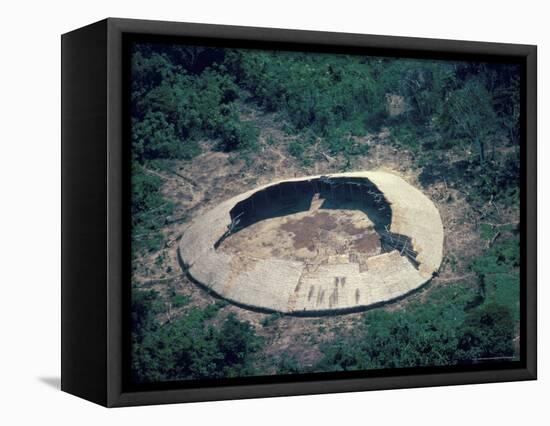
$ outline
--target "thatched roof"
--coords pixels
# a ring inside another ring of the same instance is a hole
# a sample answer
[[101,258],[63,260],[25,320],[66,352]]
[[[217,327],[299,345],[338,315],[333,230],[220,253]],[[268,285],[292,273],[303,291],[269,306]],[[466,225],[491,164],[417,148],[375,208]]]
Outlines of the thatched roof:
[[268,184],[239,195],[223,202],[205,214],[197,218],[185,232],[180,243],[179,254],[191,277],[217,294],[240,305],[287,313],[326,313],[359,309],[395,300],[422,286],[438,269],[441,263],[444,233],[440,215],[433,203],[421,192],[398,176],[390,173],[377,171],[333,174],[328,178],[363,178],[373,183],[384,195],[393,210],[390,231],[410,238],[417,256],[418,269],[396,249],[367,259],[365,269],[347,259],[334,257],[313,270],[302,261],[279,259],[257,259],[252,252],[233,255],[215,249],[214,245],[227,230],[231,222],[230,211],[237,203],[270,186],[285,182],[314,181],[322,176],[294,178]]

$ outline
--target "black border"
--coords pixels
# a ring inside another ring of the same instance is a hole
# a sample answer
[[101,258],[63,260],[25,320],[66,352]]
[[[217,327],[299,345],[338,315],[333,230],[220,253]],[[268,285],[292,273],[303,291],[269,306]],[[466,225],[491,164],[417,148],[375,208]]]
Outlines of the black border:
[[[106,262],[107,226],[107,164],[106,160],[107,142],[107,72],[107,59],[105,54],[107,46],[107,22],[103,21],[62,36],[61,75],[62,82],[61,101],[61,194],[61,241],[61,389],[102,404],[107,404],[105,380],[98,379],[107,375],[107,324],[106,295],[107,267]],[[82,219],[88,224],[85,228],[82,224]]]
[[[125,189],[123,206],[124,212],[125,253],[126,273],[124,278],[123,325],[124,341],[123,348],[124,356],[123,389],[128,392],[185,388],[216,387],[216,386],[272,383],[290,383],[298,381],[332,380],[340,378],[366,378],[373,377],[406,376],[413,374],[425,374],[521,368],[525,368],[525,342],[520,337],[520,361],[489,362],[480,364],[470,364],[392,369],[382,369],[363,371],[306,373],[290,375],[256,376],[222,379],[175,380],[162,382],[136,384],[131,381],[130,363],[131,359],[131,326],[129,319],[131,292],[131,228],[130,224],[131,210],[131,166],[128,161],[131,157],[131,45],[150,43],[161,45],[171,45],[176,44],[192,46],[287,51],[299,51],[319,53],[361,55],[375,57],[392,57],[419,59],[434,59],[431,55],[397,49],[389,52],[385,49],[374,49],[361,47],[313,45],[297,43],[273,43],[256,40],[246,41],[235,39],[215,39],[173,36],[146,35],[134,33],[125,33],[122,40],[123,58],[123,120],[124,132],[123,136],[124,162],[123,176]],[[518,58],[505,56],[491,57],[480,55],[460,55],[451,55],[448,59],[443,51],[437,54],[438,60],[473,61],[513,64],[519,65],[522,85],[525,80],[524,67]],[[525,323],[525,294],[520,294],[520,336],[524,335]],[[520,96],[521,112],[525,111],[524,97],[525,87],[522,87]],[[521,211],[525,210],[524,200],[520,199]],[[521,133],[525,124],[520,122]],[[520,153],[526,151],[520,148]]]
[[[249,40],[238,38],[224,38],[162,35],[124,32],[122,36],[123,68],[122,94],[124,107],[123,118],[124,132],[123,137],[124,161],[126,165],[123,176],[125,183],[124,199],[126,205],[123,209],[129,214],[130,204],[126,196],[129,192],[130,178],[128,162],[131,147],[129,143],[130,127],[129,113],[130,55],[129,48],[132,43],[185,44],[189,45],[243,48],[251,49],[287,50],[329,53],[340,53],[407,58],[510,63],[518,64],[522,67],[521,114],[521,135],[525,136],[526,64],[521,58],[504,54],[492,55],[477,53],[461,53],[442,50],[427,52],[405,49],[399,47],[391,48],[341,44],[334,45],[257,40]],[[520,296],[520,361],[515,361],[487,364],[379,370],[333,373],[319,373],[279,376],[244,377],[231,379],[208,379],[189,381],[174,381],[143,384],[132,384],[129,376],[130,370],[128,365],[130,348],[129,303],[129,294],[124,295],[124,318],[123,332],[125,336],[123,363],[123,377],[122,388],[124,392],[151,391],[182,389],[213,388],[224,386],[233,386],[271,384],[288,384],[298,382],[313,382],[323,380],[330,381],[338,379],[401,377],[425,374],[510,370],[526,367],[527,344],[524,338],[526,327],[526,297],[525,286],[522,286]],[[130,227],[125,225],[126,240],[125,249],[128,270],[131,274],[131,260],[128,256],[130,244]],[[525,217],[525,187],[522,181],[521,200],[521,219]],[[522,171],[525,170],[525,149],[523,137],[521,141]],[[124,278],[124,290],[131,293],[129,275]],[[522,266],[525,262],[525,245],[522,245]],[[524,283],[526,268],[521,268],[521,276]],[[526,221],[520,220],[522,227]],[[522,172],[522,180],[526,176]]]
[[[102,81],[93,84],[95,88],[106,92],[106,229],[96,229],[106,235],[106,246],[100,247],[97,242],[91,249],[103,251],[106,267],[105,299],[96,302],[106,308],[106,326],[90,344],[105,344],[105,370],[97,369],[97,384],[104,387],[104,395],[96,398],[86,395],[76,383],[71,387],[63,385],[66,375],[71,379],[86,366],[76,366],[81,361],[73,356],[65,364],[72,363],[63,375],[62,387],[67,391],[109,406],[120,406],[323,393],[508,381],[536,379],[536,86],[536,46],[492,43],[288,30],[109,18],[94,25],[106,33],[105,53],[106,83]],[[504,364],[463,366],[450,370],[446,367],[393,370],[391,376],[382,370],[357,373],[319,373],[301,376],[272,376],[208,382],[171,382],[158,388],[129,388],[124,379],[125,364],[124,339],[128,318],[122,304],[129,292],[128,257],[129,252],[128,237],[128,157],[124,142],[127,131],[124,119],[129,116],[124,96],[124,84],[129,82],[124,72],[123,40],[138,36],[158,40],[193,40],[195,44],[237,45],[241,47],[358,53],[380,56],[518,63],[522,65],[525,78],[522,87],[521,203],[522,261],[521,278],[521,361]],[[67,323],[66,340],[99,326],[79,317],[75,324],[69,320],[77,314],[64,316],[62,323]],[[102,43],[97,34],[89,34],[86,44]],[[81,29],[63,36],[67,41],[86,30]],[[75,88],[67,91],[69,100],[79,95]],[[82,304],[82,296],[66,298],[65,306],[77,299]],[[62,79],[64,87],[71,84],[70,76]],[[69,114],[63,113],[64,123]]]

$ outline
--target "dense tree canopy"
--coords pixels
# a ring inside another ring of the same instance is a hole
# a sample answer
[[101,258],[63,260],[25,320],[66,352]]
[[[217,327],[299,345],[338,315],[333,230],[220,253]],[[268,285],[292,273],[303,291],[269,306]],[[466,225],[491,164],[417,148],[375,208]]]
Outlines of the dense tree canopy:
[[226,317],[219,328],[208,323],[216,316],[220,305],[214,304],[202,310],[195,308],[184,316],[173,321],[162,324],[154,317],[164,311],[155,292],[134,289],[132,297],[132,316],[133,320],[132,347],[132,371],[136,382],[154,382],[172,380],[184,380],[194,378],[220,378],[253,375],[255,371],[250,358],[261,346],[261,339],[255,335],[254,331],[249,323],[239,321],[233,313]]

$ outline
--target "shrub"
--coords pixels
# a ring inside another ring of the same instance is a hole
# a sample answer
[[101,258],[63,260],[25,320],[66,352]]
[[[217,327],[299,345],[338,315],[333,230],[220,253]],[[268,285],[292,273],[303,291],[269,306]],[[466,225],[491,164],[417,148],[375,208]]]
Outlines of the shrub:
[[515,320],[519,320],[519,291],[520,287],[519,272],[520,257],[519,248],[519,237],[513,232],[511,235],[502,237],[502,239],[497,241],[488,251],[478,258],[472,263],[471,268],[478,276],[480,283],[482,293],[488,303],[494,303],[507,308]]
[[476,308],[472,308],[477,293],[459,283],[454,285],[433,290],[428,300],[423,303],[412,303],[403,310],[392,312],[376,310],[364,314],[362,321],[355,326],[353,332],[340,335],[333,341],[322,346],[323,356],[319,363],[314,367],[314,371],[337,371],[448,365],[475,361],[481,357],[489,357],[510,356],[515,327],[509,309],[501,305],[491,304],[484,304]]
[[272,314],[265,316],[261,321],[261,325],[264,327],[269,327],[273,325],[280,319],[282,315],[278,313],[272,313]]
[[240,321],[234,314],[230,314],[218,329],[207,323],[216,315],[219,308],[215,303],[204,309],[193,308],[182,317],[161,326],[155,319],[155,314],[159,309],[154,307],[159,294],[153,292],[146,292],[133,288],[132,317],[132,372],[134,380],[139,383],[206,378],[218,378],[244,376],[254,374],[254,356],[261,347],[262,341],[255,333],[254,328],[247,322]]
[[165,115],[160,112],[148,112],[142,121],[134,119],[132,123],[132,153],[134,157],[141,162],[148,160],[159,159],[173,159],[177,158],[186,159],[191,158],[200,152],[198,146],[194,141],[179,138],[176,133],[174,124],[168,121]]
[[288,148],[288,152],[293,156],[299,159],[301,159],[305,151],[305,148],[303,144],[298,141],[291,141],[289,144]]
[[457,358],[467,362],[489,360],[497,360],[501,358],[512,358],[514,354],[513,342],[514,330],[514,326],[512,315],[507,307],[495,303],[491,303],[483,306],[479,309],[474,310],[469,313],[464,324],[459,341],[457,354]]
[[172,305],[176,308],[181,307],[189,303],[190,298],[187,296],[179,294],[178,294],[173,297],[172,298]]
[[257,147],[258,141],[259,131],[252,123],[239,121],[235,119],[229,119],[223,122],[220,126],[217,133],[221,139],[219,147],[224,151],[245,150],[253,150]]
[[133,164],[131,186],[132,184],[132,198],[131,196],[132,208],[131,222],[132,230],[132,245],[134,253],[144,249],[150,251],[156,250],[160,248],[164,238],[160,231],[162,227],[166,222],[166,217],[171,214],[173,207],[171,203],[165,201],[160,192],[162,181],[160,177],[147,172],[144,168],[137,163]]

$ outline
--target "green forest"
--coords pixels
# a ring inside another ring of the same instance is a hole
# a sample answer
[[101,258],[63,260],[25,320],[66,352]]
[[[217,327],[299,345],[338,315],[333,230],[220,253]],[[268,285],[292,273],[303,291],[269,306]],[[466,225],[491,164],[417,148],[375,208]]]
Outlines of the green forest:
[[[167,242],[163,232],[175,208],[173,201],[162,194],[162,172],[178,164],[191,164],[204,150],[224,152],[251,168],[266,144],[279,149],[305,171],[314,164],[320,151],[337,160],[340,171],[352,170],[358,158],[370,155],[371,145],[357,143],[356,137],[388,130],[388,145],[410,154],[421,185],[426,187],[441,184],[461,194],[476,217],[476,236],[482,243],[479,253],[463,265],[458,253],[445,253],[445,267],[466,278],[427,288],[426,294],[397,309],[376,308],[357,315],[352,330],[334,330],[332,339],[318,339],[319,355],[313,364],[303,365],[289,353],[274,360],[263,354],[270,331],[283,319],[280,314],[265,314],[259,327],[233,313],[224,314],[228,303],[219,299],[207,306],[194,306],[188,297],[172,292],[165,293],[132,285],[132,376],[137,383],[196,379],[428,366],[442,366],[477,363],[485,360],[516,359],[519,322],[519,213],[520,66],[511,64],[428,60],[282,51],[269,51],[142,43],[134,45],[131,62],[132,222],[132,245],[134,261],[145,254],[161,253]],[[243,114],[244,108],[274,117],[292,141],[278,148],[278,139],[261,139],[262,125]],[[166,310],[167,301],[181,313],[166,323],[158,320]],[[315,321],[317,333],[324,328],[322,319]],[[395,113],[390,106],[392,97],[398,100]]]

